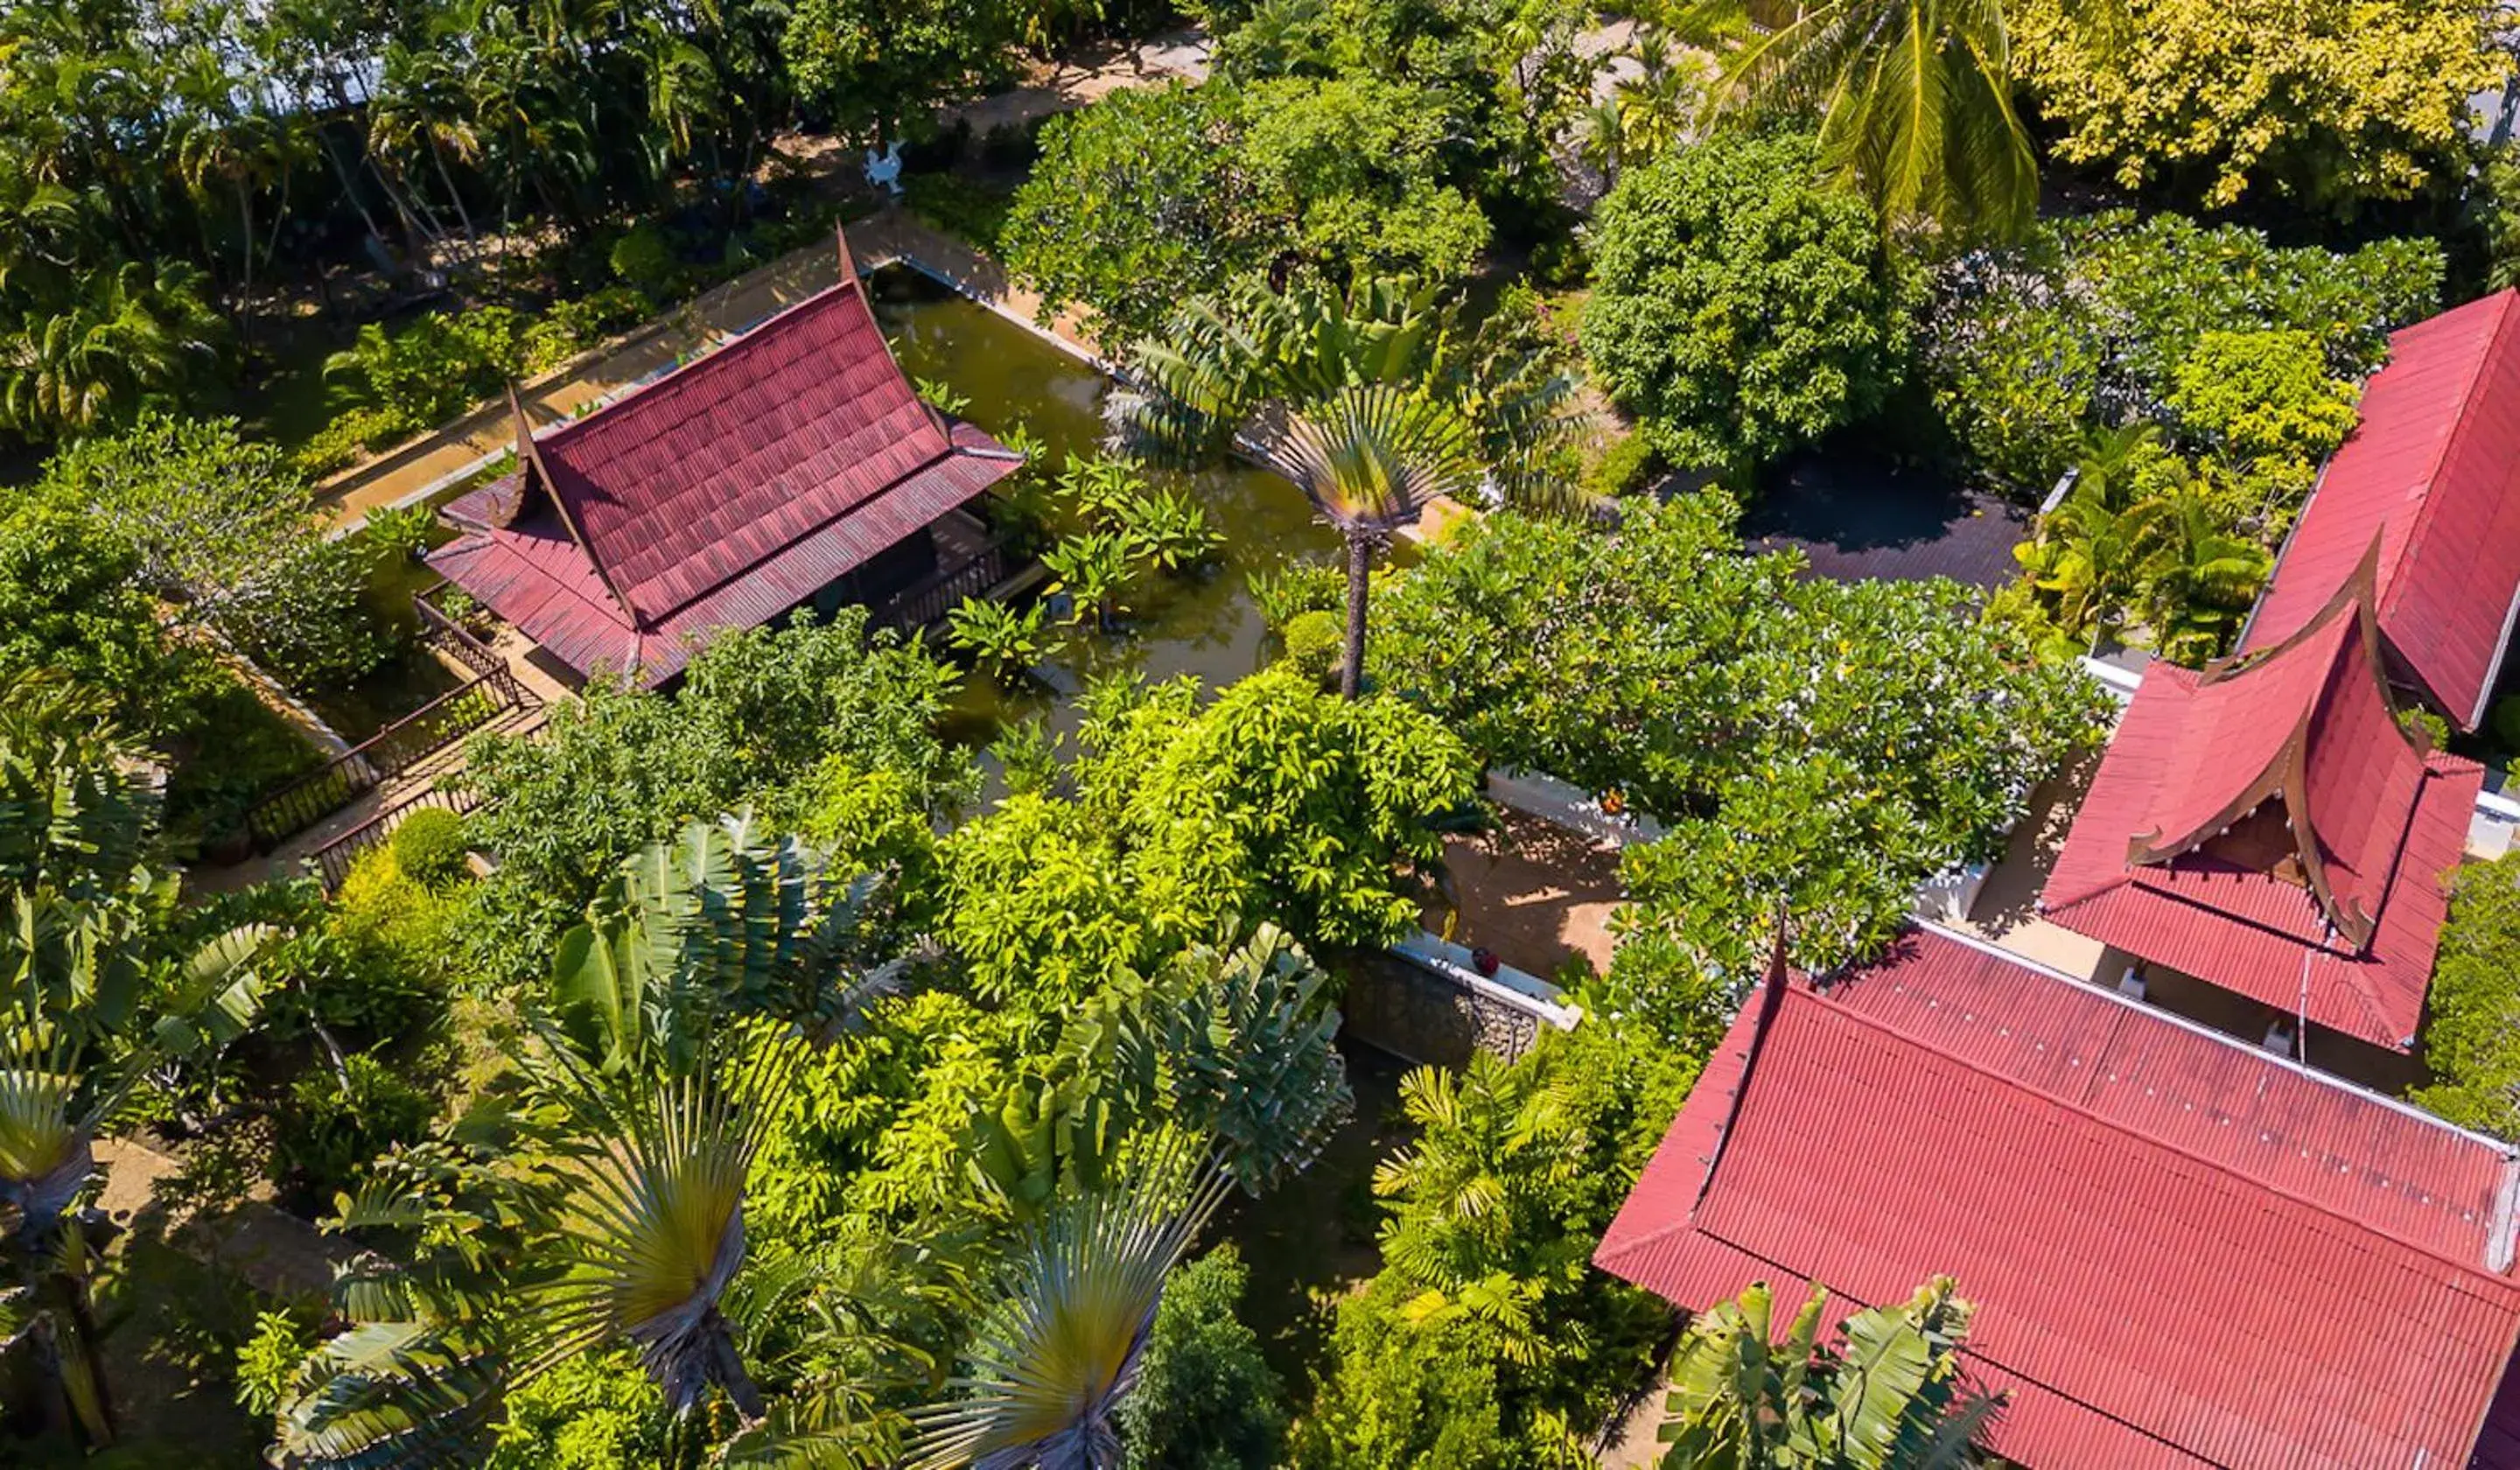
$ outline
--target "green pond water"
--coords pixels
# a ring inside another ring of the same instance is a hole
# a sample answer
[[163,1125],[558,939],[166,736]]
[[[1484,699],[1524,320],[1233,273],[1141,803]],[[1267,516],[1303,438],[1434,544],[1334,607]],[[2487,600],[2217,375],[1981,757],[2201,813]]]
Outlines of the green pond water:
[[[1245,583],[1246,574],[1296,560],[1336,563],[1339,544],[1298,488],[1274,473],[1238,463],[1162,479],[1192,487],[1226,538],[1223,555],[1190,577],[1148,576],[1131,588],[1126,623],[1116,634],[1069,638],[1039,679],[1007,689],[978,674],[968,682],[963,712],[968,735],[984,739],[998,722],[1047,713],[1054,731],[1068,733],[1076,720],[1072,695],[1090,677],[1131,669],[1153,681],[1191,674],[1212,687],[1233,683],[1266,664],[1274,651]],[[1108,379],[1069,354],[913,269],[891,266],[869,278],[876,315],[910,377],[943,382],[969,399],[965,416],[995,434],[1024,423],[1049,446],[1052,457],[1094,452],[1103,432],[1100,407]]]

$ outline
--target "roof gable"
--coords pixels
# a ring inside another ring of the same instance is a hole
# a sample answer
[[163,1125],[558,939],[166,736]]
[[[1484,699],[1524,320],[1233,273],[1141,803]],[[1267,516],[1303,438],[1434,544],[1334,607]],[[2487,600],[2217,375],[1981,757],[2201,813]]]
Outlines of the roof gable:
[[1952,1273],[1978,1307],[1968,1353],[1979,1375],[2013,1397],[1995,1438],[2000,1451],[2032,1464],[2285,1466],[2463,1463],[2520,1332],[2520,1295],[2508,1278],[2514,1163],[2503,1147],[1946,932],[1912,930],[1884,960],[1823,990],[1782,983],[1739,1017],[1595,1256],[1599,1266],[1696,1310],[1753,1280],[1821,1282],[1861,1304],[1896,1303],[1928,1274]]
[[2374,605],[2385,644],[2405,670],[2456,724],[2472,730],[2479,722],[2520,592],[2520,293],[2505,290],[2393,334],[2390,362],[2365,386],[2356,429],[2325,467],[2242,642],[2249,652],[2289,639],[2314,616],[2327,595],[2376,536],[2379,543]]

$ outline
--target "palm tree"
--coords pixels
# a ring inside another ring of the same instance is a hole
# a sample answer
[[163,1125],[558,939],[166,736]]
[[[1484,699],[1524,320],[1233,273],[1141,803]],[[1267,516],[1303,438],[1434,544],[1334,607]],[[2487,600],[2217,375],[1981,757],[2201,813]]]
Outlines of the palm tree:
[[914,1413],[918,1435],[908,1461],[918,1470],[1116,1470],[1123,1460],[1116,1431],[1116,1410],[1135,1383],[1170,1271],[1182,1262],[1231,1184],[1223,1170],[1202,1165],[1185,1188],[1178,1163],[1151,1168],[1131,1184],[1071,1197],[1029,1235],[1006,1275],[1002,1306],[981,1332],[958,1398]]
[[137,260],[87,272],[61,302],[27,309],[15,324],[0,323],[0,423],[35,438],[88,431],[127,418],[151,399],[181,384],[217,357],[217,319],[201,294],[199,274],[187,267],[169,262],[153,271]]
[[1677,1470],[1958,1470],[1986,1462],[1977,1444],[2000,1404],[1965,1386],[1958,1355],[1973,1311],[1945,1276],[1921,1287],[1901,1309],[1866,1309],[1841,1323],[1842,1347],[1828,1347],[1818,1340],[1827,1291],[1817,1287],[1780,1339],[1775,1330],[1768,1285],[1754,1282],[1735,1302],[1721,1303],[1695,1318],[1672,1361],[1666,1465]]
[[1476,478],[1476,463],[1468,422],[1452,406],[1423,392],[1374,385],[1345,388],[1284,420],[1265,439],[1274,461],[1282,465],[1344,540],[1347,557],[1346,625],[1340,685],[1343,695],[1356,698],[1362,690],[1372,568],[1378,553],[1402,529],[1416,522],[1431,500],[1460,493]]
[[[451,1216],[468,1222],[405,1267],[353,1276],[340,1305],[355,1326],[311,1356],[280,1416],[280,1447],[291,1462],[310,1467],[427,1462],[461,1451],[486,1417],[496,1393],[602,1345],[630,1344],[680,1420],[720,1394],[748,1428],[768,1414],[726,1307],[746,1262],[743,1204],[752,1165],[789,1089],[807,1036],[843,1026],[891,982],[891,967],[860,968],[853,956],[871,882],[829,883],[802,846],[760,839],[742,817],[695,824],[631,858],[561,946],[556,966],[561,1015],[542,1019],[525,1062],[526,1103],[511,1116],[512,1146],[478,1154],[448,1139],[381,1164],[342,1226],[408,1229]],[[470,1203],[431,1205],[453,1191]]]
[[1518,1242],[1542,1236],[1529,1213],[1538,1199],[1551,1198],[1583,1168],[1583,1133],[1560,1103],[1559,1095],[1532,1069],[1514,1067],[1482,1050],[1462,1074],[1422,1067],[1404,1077],[1400,1094],[1404,1112],[1420,1129],[1418,1139],[1376,1167],[1372,1188],[1379,1198],[1407,1197],[1416,1227],[1405,1231],[1387,1222],[1381,1242],[1386,1258],[1422,1282],[1450,1286],[1485,1279],[1509,1263]]
[[2185,480],[2129,512],[2133,527],[2130,539],[2138,560],[2139,605],[2160,655],[2194,668],[2219,655],[2247,614],[2272,564],[2268,551],[2254,538],[2233,532],[2192,480]]
[[1702,0],[1696,21],[1747,34],[1729,62],[1716,98],[1719,109],[1746,118],[1818,111],[1822,169],[1833,179],[1863,193],[1890,223],[1924,222],[1958,235],[2007,240],[2025,233],[2035,215],[2039,186],[2036,155],[2012,101],[2008,40],[2001,0],[1813,0],[1788,23],[1763,33],[1747,26],[1748,0]]
[[0,689],[0,1351],[24,1347],[38,1363],[49,1417],[101,1446],[114,1438],[114,1415],[100,1362],[91,1299],[108,1222],[80,1203],[99,1180],[92,1144],[143,1083],[212,1059],[254,1022],[262,990],[254,965],[268,933],[259,927],[234,930],[184,954],[166,954],[163,937],[172,919],[176,883],[140,867],[155,834],[155,775],[120,743],[94,695],[40,678]]

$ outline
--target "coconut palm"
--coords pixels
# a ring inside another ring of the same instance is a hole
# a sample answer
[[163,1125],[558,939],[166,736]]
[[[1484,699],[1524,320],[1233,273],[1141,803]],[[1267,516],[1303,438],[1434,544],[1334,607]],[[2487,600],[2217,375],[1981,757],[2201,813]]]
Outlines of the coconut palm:
[[1705,0],[1694,13],[1697,25],[1741,33],[1715,97],[1719,112],[1749,118],[1818,112],[1822,168],[1832,178],[1863,193],[1888,222],[1922,221],[1958,235],[2015,239],[2029,228],[2038,200],[2038,162],[2026,130],[2012,104],[2008,40],[2001,0],[1811,0],[1788,23],[1763,31],[1747,26],[1749,0]]
[[1376,385],[1345,388],[1291,415],[1267,431],[1264,445],[1343,539],[1347,557],[1346,622],[1340,684],[1343,695],[1356,698],[1362,690],[1371,575],[1376,556],[1400,530],[1416,522],[1431,500],[1463,492],[1478,472],[1469,423],[1454,406],[1420,391]]
[[0,323],[0,423],[38,438],[91,430],[130,417],[150,399],[174,389],[217,358],[217,319],[202,296],[198,272],[177,264],[149,268],[135,261],[87,272],[60,302],[27,308],[15,323]]
[[1203,1166],[1185,1189],[1180,1168],[1157,1166],[1130,1184],[1072,1197],[1030,1233],[1007,1273],[1002,1304],[977,1338],[958,1398],[914,1413],[917,1436],[909,1460],[919,1470],[1116,1470],[1123,1458],[1116,1431],[1117,1408],[1134,1386],[1169,1273],[1182,1262],[1230,1185],[1222,1170]]
[[1958,1356],[1973,1311],[1946,1276],[1923,1285],[1902,1308],[1863,1310],[1841,1323],[1842,1346],[1822,1344],[1819,1331],[1828,1293],[1817,1287],[1781,1337],[1774,1328],[1772,1292],[1764,1282],[1751,1285],[1735,1302],[1721,1303],[1696,1317],[1672,1359],[1665,1465],[1676,1470],[1955,1470],[1987,1462],[1977,1444],[1999,1409],[1997,1402],[1967,1387]]

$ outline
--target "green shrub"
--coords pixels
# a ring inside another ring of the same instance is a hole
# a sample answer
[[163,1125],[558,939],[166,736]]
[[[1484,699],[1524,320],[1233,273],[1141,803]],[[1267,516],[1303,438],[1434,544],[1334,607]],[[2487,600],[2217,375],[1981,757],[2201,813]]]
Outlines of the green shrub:
[[1326,608],[1301,613],[1286,624],[1282,636],[1284,645],[1283,663],[1317,682],[1326,682],[1338,665],[1344,651],[1345,622],[1340,613]]
[[1287,1419],[1281,1381],[1262,1356],[1258,1336],[1236,1315],[1249,1273],[1231,1244],[1176,1270],[1167,1284],[1135,1389],[1122,1403],[1119,1418],[1128,1470],[1270,1470],[1279,1464]]
[[1585,469],[1583,487],[1588,494],[1604,500],[1628,495],[1642,486],[1654,462],[1653,448],[1642,433],[1629,433],[1612,444]]
[[466,824],[460,814],[439,808],[427,808],[411,813],[392,832],[389,841],[395,864],[403,874],[424,885],[436,885],[460,876],[468,870]]
[[2507,752],[2520,752],[2520,695],[2511,695],[2498,701],[2492,706],[2489,718],[2489,728],[2495,739]]
[[235,1367],[236,1393],[238,1405],[256,1418],[269,1418],[288,1396],[292,1377],[315,1342],[315,1336],[297,1315],[286,1311],[264,1311],[256,1314],[253,1334],[238,1349]]
[[437,1110],[436,1097],[405,1077],[402,1070],[367,1052],[346,1056],[341,1075],[320,1063],[308,1068],[291,1089],[287,1105],[279,1114],[274,1165],[287,1199],[303,1210],[330,1201],[335,1192],[353,1189],[374,1160],[395,1144],[421,1139]]
[[904,176],[905,200],[912,213],[935,229],[960,238],[986,252],[996,254],[1012,203],[1012,192],[951,173],[915,173]]
[[2453,877],[2452,902],[2432,978],[2422,1048],[2434,1081],[2408,1094],[2421,1106],[2458,1125],[2520,1140],[2520,853],[2491,863],[2462,867]]
[[2433,750],[2447,749],[2451,735],[2449,724],[2443,717],[2431,710],[2418,706],[2410,706],[2399,712],[2400,725],[2411,733],[2419,734]]
[[608,264],[619,281],[652,300],[668,299],[675,294],[683,271],[662,230],[652,222],[643,222],[624,234],[611,247]]
[[1342,568],[1326,563],[1290,561],[1277,567],[1247,573],[1246,585],[1268,628],[1282,631],[1300,614],[1314,610],[1333,610],[1343,607],[1346,583]]
[[557,1366],[505,1396],[505,1409],[484,1470],[619,1470],[667,1464],[666,1442],[670,1422],[657,1387],[627,1351],[604,1355],[582,1354],[562,1359]]

